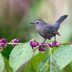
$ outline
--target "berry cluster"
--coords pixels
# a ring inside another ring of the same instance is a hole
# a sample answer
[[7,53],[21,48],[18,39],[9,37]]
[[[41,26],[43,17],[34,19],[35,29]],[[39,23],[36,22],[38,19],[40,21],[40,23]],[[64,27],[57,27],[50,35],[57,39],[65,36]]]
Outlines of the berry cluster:
[[0,39],[0,48],[4,48],[9,44],[13,45],[11,46],[15,46],[21,41],[18,39],[13,39],[12,41],[8,42],[9,41],[5,38],[1,38],[3,39]]
[[7,39],[6,38],[2,38],[1,40],[0,38],[0,48],[5,48],[7,43],[8,43]]
[[47,43],[37,42],[37,41],[32,39],[31,41],[30,39],[30,45],[32,48],[33,50],[36,46],[37,47],[39,51],[45,51],[45,47],[51,48],[60,46],[60,44],[56,41],[55,41],[51,43]]

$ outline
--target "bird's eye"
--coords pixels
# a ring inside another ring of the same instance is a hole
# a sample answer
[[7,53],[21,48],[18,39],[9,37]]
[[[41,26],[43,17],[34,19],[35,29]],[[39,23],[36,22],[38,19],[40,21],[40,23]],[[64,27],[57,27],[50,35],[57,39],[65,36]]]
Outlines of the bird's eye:
[[40,22],[35,22],[38,24]]

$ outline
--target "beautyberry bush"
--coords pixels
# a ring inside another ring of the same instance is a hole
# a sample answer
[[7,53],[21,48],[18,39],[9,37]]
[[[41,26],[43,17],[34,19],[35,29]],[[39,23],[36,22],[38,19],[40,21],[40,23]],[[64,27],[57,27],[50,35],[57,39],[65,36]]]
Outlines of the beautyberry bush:
[[[51,42],[49,43],[45,43],[39,42],[33,39],[32,38],[29,42],[23,43],[20,42],[20,39],[14,38],[16,39],[14,39],[9,42],[8,41],[6,38],[2,38],[1,40],[0,38],[0,72],[69,72],[67,71],[71,72],[72,70],[71,68],[72,64],[72,42],[68,43],[62,43],[62,44],[56,41]],[[4,55],[2,53],[10,44],[13,48],[9,55],[9,58],[8,58]]]

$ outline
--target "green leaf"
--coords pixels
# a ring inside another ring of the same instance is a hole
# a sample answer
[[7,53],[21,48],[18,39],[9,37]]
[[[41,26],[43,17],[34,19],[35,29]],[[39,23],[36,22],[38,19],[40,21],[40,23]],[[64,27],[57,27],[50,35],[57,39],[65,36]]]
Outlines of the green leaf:
[[46,54],[41,52],[40,52],[31,59],[32,67],[35,71],[36,72],[40,72],[38,70],[38,66],[40,62],[41,62],[46,58]]
[[72,61],[71,63],[67,65],[67,66],[63,68],[64,72],[72,72]]
[[50,60],[50,72],[63,72],[58,65],[54,59],[53,58],[51,62]]
[[32,68],[34,71],[35,72],[39,72],[39,64],[46,59],[47,56],[48,58],[48,54],[49,56],[48,48],[46,48],[47,50],[44,52],[34,52],[37,53],[33,55],[35,56],[31,59]]
[[3,72],[5,66],[3,57],[1,53],[0,54],[0,72]]
[[72,62],[72,45],[68,45],[64,46],[58,47],[54,54],[54,58],[59,66],[60,68],[61,69],[62,69],[66,66],[71,62]]
[[7,45],[5,49],[4,48],[2,52],[1,52],[3,56],[7,58],[8,60],[9,58],[9,56],[13,48],[13,46],[9,45]]
[[3,71],[4,72],[13,72],[10,66],[9,67],[9,62],[7,58],[6,57],[2,57],[4,58],[5,66],[5,67]]
[[49,57],[45,59],[45,60],[40,63],[39,62],[38,69],[39,67],[39,72],[49,72],[50,69],[49,68],[50,64],[49,66]]
[[56,62],[53,58],[52,51],[52,49],[48,50],[51,52],[47,55],[49,56],[46,56],[46,59],[44,61],[39,64],[39,72],[62,72]]
[[32,65],[31,59],[28,64],[25,66],[24,71],[25,72],[36,72]]
[[20,67],[21,69],[22,70],[24,69],[21,67],[23,67],[26,62],[27,64],[27,60],[28,61],[32,58],[32,54],[33,54],[32,48],[31,48],[29,43],[23,43],[21,44],[20,44],[15,47],[14,48],[11,53],[10,56],[9,62],[11,67],[12,67],[13,71],[14,72],[18,70]]

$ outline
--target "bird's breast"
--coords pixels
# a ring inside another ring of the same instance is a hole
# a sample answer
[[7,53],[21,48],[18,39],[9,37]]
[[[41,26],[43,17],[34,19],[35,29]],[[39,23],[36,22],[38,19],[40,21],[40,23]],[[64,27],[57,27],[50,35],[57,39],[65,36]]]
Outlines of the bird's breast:
[[39,25],[36,25],[36,29],[38,32],[42,32],[43,30],[43,26]]
[[36,25],[36,29],[39,34],[44,37],[43,31],[44,27],[45,26],[39,26],[41,25],[37,26]]

